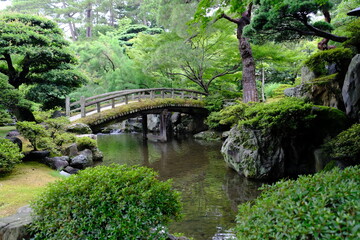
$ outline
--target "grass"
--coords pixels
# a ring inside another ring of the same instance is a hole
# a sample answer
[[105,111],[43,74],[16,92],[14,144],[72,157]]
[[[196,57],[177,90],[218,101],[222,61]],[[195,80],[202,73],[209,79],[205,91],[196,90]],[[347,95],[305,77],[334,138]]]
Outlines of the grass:
[[3,217],[15,214],[20,207],[27,205],[36,198],[36,196],[42,192],[44,188],[47,184],[61,178],[60,175],[55,171],[44,165],[36,162],[25,162],[16,166],[14,170],[8,175],[0,178],[0,217]]
[[4,126],[0,127],[0,137],[5,137],[8,132],[16,129],[16,127],[14,126]]

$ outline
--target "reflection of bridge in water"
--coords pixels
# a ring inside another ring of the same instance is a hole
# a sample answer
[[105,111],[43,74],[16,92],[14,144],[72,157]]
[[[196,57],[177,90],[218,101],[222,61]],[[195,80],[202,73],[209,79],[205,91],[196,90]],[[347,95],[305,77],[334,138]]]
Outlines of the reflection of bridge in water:
[[198,91],[183,89],[154,88],[152,89],[140,89],[126,90],[107,93],[87,98],[82,97],[77,101],[71,103],[69,97],[66,98],[66,114],[72,122],[82,122],[87,124],[95,131],[108,124],[113,122],[135,117],[142,116],[143,135],[146,139],[147,131],[147,114],[160,114],[161,118],[160,125],[160,136],[161,140],[167,140],[166,133],[169,112],[178,112],[187,113],[200,122],[207,116],[208,112],[203,106],[203,96],[208,95]]

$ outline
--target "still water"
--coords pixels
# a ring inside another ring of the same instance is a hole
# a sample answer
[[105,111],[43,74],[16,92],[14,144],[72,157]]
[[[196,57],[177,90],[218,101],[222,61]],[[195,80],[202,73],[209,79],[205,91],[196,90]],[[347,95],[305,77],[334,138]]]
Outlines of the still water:
[[157,142],[150,137],[149,141],[143,143],[141,134],[118,134],[114,135],[98,135],[98,144],[100,149],[104,155],[103,165],[108,165],[113,163],[133,165],[137,164],[150,167],[157,171],[163,180],[172,179],[174,188],[182,193],[183,209],[184,216],[182,221],[173,223],[170,227],[170,232],[175,233],[181,233],[196,240],[216,240],[229,239],[232,234],[227,231],[235,226],[235,218],[238,204],[251,200],[259,195],[258,187],[262,186],[260,182],[253,182],[241,177],[232,170],[227,167],[220,152],[221,142],[207,142],[195,140],[191,138],[181,139],[174,139],[166,143]]

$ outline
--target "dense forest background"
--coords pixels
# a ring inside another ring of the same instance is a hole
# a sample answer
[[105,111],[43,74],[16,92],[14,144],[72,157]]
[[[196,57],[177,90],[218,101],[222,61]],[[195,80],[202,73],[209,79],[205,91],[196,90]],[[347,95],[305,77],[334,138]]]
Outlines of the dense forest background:
[[[43,16],[56,22],[63,31],[67,42],[60,42],[69,56],[59,60],[65,63],[46,74],[29,77],[32,73],[32,68],[24,74],[29,79],[14,85],[20,95],[34,107],[48,109],[63,105],[65,96],[71,94],[71,97],[88,96],[117,90],[158,87],[187,88],[200,90],[211,95],[217,94],[225,98],[242,97],[244,101],[264,101],[275,94],[277,90],[299,83],[300,71],[304,61],[316,52],[346,45],[354,47],[354,37],[357,33],[359,20],[355,17],[350,17],[345,14],[360,5],[360,0],[266,1],[166,0],[66,0],[14,0],[0,2],[8,5],[1,14],[22,13]],[[13,51],[12,60],[15,69],[24,69],[23,63],[29,53],[19,47],[18,51]],[[4,56],[1,60],[0,78],[10,82],[9,68]],[[31,41],[31,33],[25,31],[12,34],[28,36]],[[44,36],[54,43],[54,32]],[[44,57],[34,56],[34,65]],[[38,42],[39,47],[45,44]]]

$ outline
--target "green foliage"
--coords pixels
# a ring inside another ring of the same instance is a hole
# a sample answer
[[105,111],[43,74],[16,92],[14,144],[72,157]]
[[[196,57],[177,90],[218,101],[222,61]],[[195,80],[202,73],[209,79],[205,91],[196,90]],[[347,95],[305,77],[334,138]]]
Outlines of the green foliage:
[[23,136],[29,140],[34,150],[38,150],[38,146],[42,139],[48,135],[44,126],[39,124],[37,124],[34,122],[23,121],[21,122],[17,122],[16,127],[17,129],[21,134]]
[[315,1],[311,0],[298,0],[294,1],[282,0],[263,0],[261,1],[257,1],[259,5],[256,10],[249,26],[245,29],[244,33],[253,41],[257,43],[267,41],[267,40],[279,42],[304,38],[309,38],[309,36],[327,37],[333,41],[342,42],[347,38],[329,34],[333,28],[329,23],[322,21],[312,22],[311,19],[312,19],[311,15],[319,13],[323,11],[329,11],[333,6],[332,1],[328,0]]
[[337,64],[337,67],[343,71],[346,71],[349,64],[353,55],[352,51],[350,49],[346,48],[334,48],[336,49],[332,49],[318,52],[312,55],[305,63],[317,76],[320,76],[327,75],[328,70],[327,72],[326,66],[335,63]]
[[360,167],[355,167],[343,170],[335,169],[329,172],[324,172],[318,173],[312,176],[301,176],[296,180],[283,180],[271,186],[264,186],[262,195],[252,203],[247,203],[240,205],[237,217],[236,233],[239,240],[288,239],[359,239],[360,235],[360,230],[359,226],[360,218]]
[[79,137],[77,138],[76,139],[76,143],[79,151],[81,151],[85,149],[89,149],[91,150],[97,147],[97,141],[88,137]]
[[285,97],[284,92],[284,90],[293,86],[294,85],[285,84],[281,84],[275,83],[273,84],[265,85],[265,94],[266,98],[283,98]]
[[360,164],[360,124],[355,124],[348,129],[342,132],[326,144],[325,143],[325,148],[333,159],[340,160],[350,164]]
[[345,31],[347,31],[349,35],[349,39],[344,43],[345,45],[346,46],[352,48],[358,53],[360,53],[360,18],[357,18],[357,19],[346,25]]
[[0,126],[2,126],[13,122],[13,118],[12,120],[11,116],[8,111],[4,110],[5,109],[0,109]]
[[171,190],[171,181],[162,182],[157,179],[157,174],[152,170],[145,167],[118,165],[113,165],[109,167],[101,166],[84,170],[78,174],[50,185],[47,189],[32,205],[34,212],[34,219],[31,227],[36,234],[35,239],[137,239],[166,239],[166,225],[173,219],[179,219],[181,209],[179,193]]
[[65,131],[66,126],[69,124],[69,119],[65,117],[58,117],[60,118],[46,119],[42,124],[38,124],[34,122],[30,122],[26,121],[18,122],[16,126],[18,131],[26,138],[29,140],[34,150],[42,149],[43,150],[49,150],[52,155],[59,155],[64,145],[75,142],[75,135]]
[[59,104],[60,100],[71,91],[81,85],[85,80],[82,76],[73,71],[73,66],[77,61],[73,53],[68,50],[68,43],[64,38],[61,30],[58,28],[56,23],[48,19],[24,14],[6,13],[0,14],[0,73],[6,75],[8,81],[16,90],[22,85],[29,85],[28,99],[35,100],[44,103],[46,107],[52,107]]
[[218,112],[211,112],[209,116],[206,120],[206,124],[211,128],[217,128],[221,126],[221,125],[225,125],[232,126],[238,123],[239,119],[243,118],[244,113],[246,108],[249,107],[248,105],[243,103],[237,102],[237,104],[226,107]]
[[20,163],[22,158],[23,158],[23,154],[21,153],[19,148],[18,146],[7,139],[0,138],[0,174],[8,173],[9,172],[14,168],[15,164]]
[[[286,98],[279,101],[267,104],[261,103],[255,103],[252,107],[246,108],[243,116],[239,122],[239,126],[244,125],[251,128],[271,132],[275,134],[284,134],[288,136],[295,133],[304,134],[314,132],[312,136],[318,135],[324,137],[328,134],[333,135],[346,126],[347,120],[346,115],[338,109],[321,106],[316,106],[297,98]],[[316,128],[316,135],[314,131]]]

